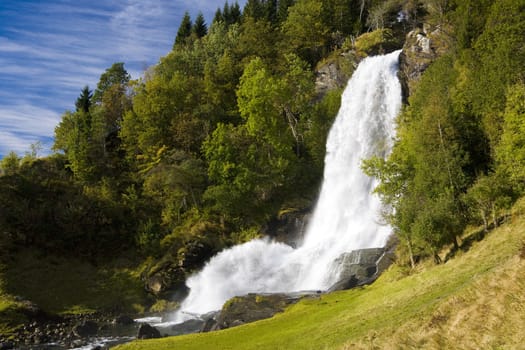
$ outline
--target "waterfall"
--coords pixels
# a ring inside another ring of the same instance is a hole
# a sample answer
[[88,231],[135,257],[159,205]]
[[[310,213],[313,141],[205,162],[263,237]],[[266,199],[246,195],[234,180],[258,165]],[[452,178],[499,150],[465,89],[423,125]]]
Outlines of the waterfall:
[[338,280],[338,269],[334,262],[341,254],[357,249],[384,246],[391,230],[388,226],[381,224],[379,199],[371,193],[376,184],[375,180],[364,175],[360,167],[362,160],[375,155],[385,157],[391,149],[395,131],[394,120],[401,106],[401,89],[397,76],[399,51],[387,55],[366,58],[358,65],[343,94],[341,107],[328,136],[325,162],[324,179],[317,205],[301,246],[295,249],[287,245],[263,239],[254,240],[221,252],[210,260],[202,270],[186,280],[191,292],[183,302],[173,321],[181,322],[196,314],[201,314],[220,309],[225,301],[234,296],[244,295],[250,292],[288,292],[304,290],[325,290]]

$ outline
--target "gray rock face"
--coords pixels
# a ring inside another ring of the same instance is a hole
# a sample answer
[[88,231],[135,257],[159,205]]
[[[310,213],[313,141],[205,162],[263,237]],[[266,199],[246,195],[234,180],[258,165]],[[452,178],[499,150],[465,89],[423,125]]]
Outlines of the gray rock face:
[[263,232],[275,240],[289,245],[295,248],[295,247],[299,246],[302,241],[311,213],[311,208],[306,208],[306,209],[294,211],[283,214],[269,222],[264,229]]
[[206,321],[199,319],[192,319],[176,325],[175,325],[171,327],[169,333],[166,333],[170,336],[175,336],[184,334],[188,334],[200,332],[201,330],[204,326]]
[[399,59],[399,76],[403,90],[404,103],[406,103],[409,97],[413,92],[414,87],[430,64],[448,50],[450,46],[450,40],[448,35],[440,27],[432,27],[424,24],[421,28],[417,28],[411,31],[407,34],[405,43]]
[[135,323],[134,319],[132,317],[125,315],[119,315],[114,319],[112,323],[114,324],[121,325],[131,325]]
[[382,248],[370,248],[366,249],[356,250],[349,253],[342,254],[334,263],[339,268],[339,280],[326,291],[329,292],[348,289],[372,283],[394,260],[394,256],[393,251]]
[[73,331],[74,335],[79,337],[84,338],[97,335],[98,329],[98,325],[96,322],[87,320],[89,321],[84,321],[74,326]]
[[154,327],[148,324],[144,324],[142,325],[141,325],[138,331],[137,338],[140,339],[147,339],[160,338],[161,336],[160,332]]
[[354,51],[348,51],[331,58],[319,66],[316,70],[316,77],[315,86],[317,98],[322,99],[326,93],[332,90],[345,87],[353,72],[361,59]]
[[202,331],[211,331],[233,327],[263,319],[269,318],[279,312],[282,312],[289,305],[295,303],[303,297],[301,296],[292,296],[284,294],[257,294],[251,293],[247,295],[239,297],[235,297],[226,302],[217,318],[215,325],[212,321],[208,321]]
[[344,86],[347,81],[346,76],[342,74],[340,68],[336,62],[330,62],[323,65],[317,70],[316,75],[316,90],[318,94],[324,94],[329,91],[336,88],[340,88]]
[[156,296],[161,296],[165,294],[173,295],[176,291],[183,291],[180,293],[184,294],[185,290],[185,280],[186,276],[184,270],[178,266],[177,266],[175,261],[169,261],[152,271],[150,271],[143,276],[146,291],[150,292]]

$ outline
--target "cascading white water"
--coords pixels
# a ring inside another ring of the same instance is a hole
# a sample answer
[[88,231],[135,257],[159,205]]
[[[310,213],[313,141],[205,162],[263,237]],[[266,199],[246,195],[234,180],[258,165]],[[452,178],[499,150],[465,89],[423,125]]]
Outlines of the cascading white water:
[[344,91],[340,110],[328,136],[323,185],[317,205],[301,246],[295,249],[284,244],[263,240],[255,240],[224,251],[213,257],[202,271],[186,280],[191,293],[183,302],[173,321],[181,322],[196,315],[220,309],[225,301],[234,296],[255,292],[288,292],[304,290],[325,290],[338,280],[338,269],[334,262],[341,254],[357,249],[384,246],[390,233],[390,228],[380,223],[380,201],[371,193],[376,184],[374,180],[364,175],[360,167],[361,161],[374,155],[385,157],[390,150],[394,136],[394,119],[401,106],[401,88],[396,74],[399,51],[383,56],[369,57],[361,62]]

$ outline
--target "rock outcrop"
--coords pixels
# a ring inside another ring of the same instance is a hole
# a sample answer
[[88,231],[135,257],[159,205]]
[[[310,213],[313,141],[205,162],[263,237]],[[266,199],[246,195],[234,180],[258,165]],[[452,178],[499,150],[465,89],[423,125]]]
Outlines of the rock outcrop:
[[148,324],[144,324],[140,326],[140,327],[137,334],[137,339],[147,339],[160,338],[161,336],[160,331],[158,330],[154,327]]
[[304,236],[308,221],[311,214],[311,208],[306,208],[301,210],[288,211],[269,221],[263,231],[264,234],[279,242],[287,244],[295,248],[300,245]]
[[88,321],[83,321],[73,327],[73,334],[78,337],[83,338],[94,336],[97,334],[99,328],[97,323],[95,321],[87,320]]
[[285,308],[301,299],[305,295],[290,295],[278,293],[276,294],[259,294],[251,293],[244,296],[235,297],[226,302],[217,317],[207,319],[204,325],[202,331],[213,331],[233,327],[263,319],[269,318],[278,313],[284,311]]
[[416,84],[419,80],[424,72],[432,62],[449,50],[450,46],[450,37],[444,29],[440,27],[433,27],[424,23],[421,28],[417,28],[409,32],[406,37],[406,40],[399,58],[399,76],[402,86],[404,103],[408,103],[408,98],[412,93]]
[[339,280],[326,291],[331,292],[339,290],[343,290],[369,284],[376,280],[384,270],[389,267],[394,260],[394,254],[393,249],[377,248],[369,248],[354,251],[342,254],[334,263],[339,268]]
[[345,87],[348,81],[359,62],[361,58],[356,55],[354,51],[348,51],[339,54],[336,56],[331,57],[322,62],[316,69],[316,76],[315,87],[318,100],[321,99],[330,91],[336,89],[341,89]]

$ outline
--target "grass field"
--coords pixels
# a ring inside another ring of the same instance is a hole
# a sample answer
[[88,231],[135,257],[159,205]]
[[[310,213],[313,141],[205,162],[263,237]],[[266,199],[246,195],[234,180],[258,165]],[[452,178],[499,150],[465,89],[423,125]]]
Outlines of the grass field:
[[525,261],[523,254],[525,239],[524,203],[516,206],[512,216],[505,224],[489,233],[482,241],[473,241],[468,250],[458,252],[454,258],[442,265],[424,264],[409,274],[401,268],[393,266],[372,285],[363,288],[333,293],[302,301],[270,319],[238,327],[216,332],[133,342],[114,348],[119,350],[208,349],[317,349],[445,349],[449,348],[468,349],[513,349],[522,347],[525,342]]

